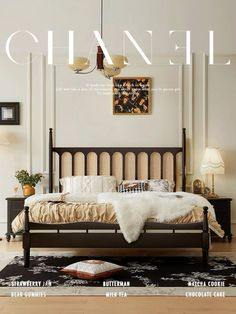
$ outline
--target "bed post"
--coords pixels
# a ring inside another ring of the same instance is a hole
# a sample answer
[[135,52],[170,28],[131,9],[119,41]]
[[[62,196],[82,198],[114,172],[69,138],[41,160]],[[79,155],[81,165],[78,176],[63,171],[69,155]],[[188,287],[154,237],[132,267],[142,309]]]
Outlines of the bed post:
[[49,193],[52,193],[53,191],[53,133],[52,135],[53,130],[51,127],[49,130]]
[[208,259],[209,241],[209,236],[208,219],[208,207],[203,207],[203,225],[202,242],[202,255],[204,267],[208,265]]
[[186,128],[183,128],[182,131],[182,191],[186,191]]
[[29,224],[29,208],[30,207],[26,206],[24,208],[24,219],[25,217],[24,223],[23,240],[24,258],[24,267],[28,268],[30,263],[30,241]]

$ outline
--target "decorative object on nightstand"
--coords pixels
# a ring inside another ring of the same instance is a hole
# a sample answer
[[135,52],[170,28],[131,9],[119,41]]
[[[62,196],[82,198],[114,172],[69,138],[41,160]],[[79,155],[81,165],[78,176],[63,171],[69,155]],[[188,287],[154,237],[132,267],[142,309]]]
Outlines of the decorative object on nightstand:
[[225,232],[225,237],[229,238],[228,239],[228,242],[231,242],[232,238],[231,227],[231,203],[232,199],[230,198],[218,197],[220,198],[213,198],[207,197],[208,201],[214,206],[216,217],[217,222],[221,225],[222,228]]
[[[0,135],[0,145],[9,145],[10,143],[8,139],[4,136],[1,134]],[[2,239],[3,238],[0,238],[0,242]]]
[[[11,237],[11,235],[14,239],[16,234],[14,234],[11,228],[11,224],[14,219],[24,208],[24,202],[26,198],[22,196],[19,196],[15,197],[10,197],[6,198],[7,202],[7,229],[6,238],[9,243]],[[21,234],[21,233],[22,232],[18,233]]]
[[25,197],[30,196],[35,194],[35,186],[36,186],[38,182],[40,182],[43,177],[44,176],[40,173],[33,174],[29,174],[28,171],[24,170],[21,170],[16,172],[15,176],[19,182],[22,186],[23,194]]
[[209,147],[208,146],[205,150],[204,156],[201,165],[201,173],[205,175],[206,174],[211,174],[212,176],[212,186],[211,193],[209,193],[208,197],[213,198],[218,198],[218,194],[215,194],[214,177],[215,174],[224,174],[224,169],[225,169],[223,160],[219,151],[217,148]]
[[205,186],[203,181],[199,179],[195,179],[192,183],[192,193],[197,194],[198,194],[202,195],[204,192],[204,190]]

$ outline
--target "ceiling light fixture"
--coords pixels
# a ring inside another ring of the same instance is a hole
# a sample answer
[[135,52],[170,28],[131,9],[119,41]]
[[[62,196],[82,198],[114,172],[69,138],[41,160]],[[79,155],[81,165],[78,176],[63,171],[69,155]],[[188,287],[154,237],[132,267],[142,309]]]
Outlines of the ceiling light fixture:
[[[88,58],[84,57],[75,57],[74,59],[74,63],[68,66],[77,74],[87,74],[91,73],[96,69],[100,71],[105,77],[109,79],[114,76],[116,76],[120,74],[122,68],[126,67],[128,63],[128,58],[122,55],[115,55],[111,56],[112,64],[108,63],[108,62],[104,56],[103,50],[102,50],[101,46],[97,46],[97,61],[95,66],[92,70],[85,72],[83,71],[89,68],[90,64],[90,62]],[[103,0],[100,0],[100,34],[102,40],[103,34]]]

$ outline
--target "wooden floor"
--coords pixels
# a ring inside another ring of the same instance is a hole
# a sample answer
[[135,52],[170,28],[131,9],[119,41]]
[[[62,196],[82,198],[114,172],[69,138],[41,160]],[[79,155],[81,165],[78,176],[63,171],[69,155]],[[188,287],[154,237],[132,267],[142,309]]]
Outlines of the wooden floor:
[[[37,249],[33,248],[35,249],[31,249],[31,252],[50,251],[56,252],[56,251],[60,252],[63,251],[75,252],[79,255],[103,255],[110,254],[117,255],[121,255],[125,252],[126,254],[133,255],[138,255],[141,253],[148,256],[151,255],[155,256],[159,255],[181,255],[185,254],[190,255],[197,254],[201,255],[201,250],[197,249],[131,249],[133,250],[127,249],[79,249],[81,250],[63,248],[63,249],[58,248],[52,249],[45,248],[41,249]],[[211,252],[236,252],[236,238],[230,243],[227,241],[219,238],[215,238],[212,242]],[[19,235],[16,239],[12,239],[8,243],[4,238],[0,243],[0,252],[7,252],[22,251],[22,243],[21,238]]]
[[[225,313],[230,314],[236,314],[236,297],[216,298],[196,298],[174,297],[137,297],[117,298],[95,297],[84,297],[77,296],[73,297],[57,297],[35,298],[16,298],[0,297],[0,314],[43,314],[43,313],[58,314],[66,313],[71,314],[127,314],[150,314],[154,313],[161,314],[206,314],[210,313],[219,314]],[[213,242],[211,252],[236,252],[236,239],[230,243],[220,241]],[[19,238],[8,243],[4,240],[0,242],[0,252],[20,252],[22,243]],[[134,250],[131,255],[136,255],[141,253],[145,255],[173,255],[173,250]],[[75,253],[79,255],[106,255],[112,252],[109,250],[76,250]],[[174,255],[187,255],[200,254],[200,250],[189,250],[175,250]],[[120,255],[127,254],[127,250],[117,250],[111,255]],[[62,251],[59,249],[43,249],[43,251]],[[72,251],[68,249],[61,249],[64,251]],[[41,251],[36,249],[33,251]]]
[[28,299],[18,298],[0,298],[0,310],[1,314],[42,314],[46,313],[51,314],[123,314],[210,314],[235,314],[236,304],[236,298],[230,298],[224,299],[219,298],[215,299],[211,298],[197,299],[188,299],[181,297],[137,297],[109,299],[102,297],[49,297],[45,299],[35,298]]

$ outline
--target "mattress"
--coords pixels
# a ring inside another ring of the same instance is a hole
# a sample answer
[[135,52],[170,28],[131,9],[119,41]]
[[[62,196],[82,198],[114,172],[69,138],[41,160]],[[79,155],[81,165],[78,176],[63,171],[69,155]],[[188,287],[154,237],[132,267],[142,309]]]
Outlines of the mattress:
[[[62,224],[82,222],[94,222],[110,224],[117,224],[118,222],[116,212],[112,203],[81,202],[76,202],[64,201],[62,196],[61,200],[56,200],[56,196],[53,201],[41,201],[31,202],[28,199],[29,211],[29,221],[31,222],[45,224]],[[203,219],[203,207],[195,206],[187,213],[174,219],[166,220],[163,222],[174,224],[181,224],[201,222]],[[215,233],[221,237],[224,237],[224,232],[210,211],[208,213],[208,218],[209,226]],[[14,233],[18,232],[23,230],[24,222],[24,211],[21,211],[15,218],[12,223],[12,229]],[[153,222],[161,222],[157,217],[151,217],[146,220],[148,221]]]

